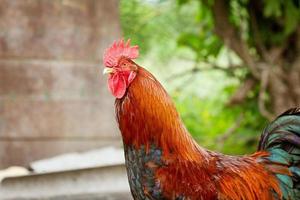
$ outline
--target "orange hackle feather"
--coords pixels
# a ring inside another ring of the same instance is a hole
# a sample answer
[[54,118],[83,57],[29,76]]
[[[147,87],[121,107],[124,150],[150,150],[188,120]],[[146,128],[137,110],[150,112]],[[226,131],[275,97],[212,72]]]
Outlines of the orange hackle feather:
[[[161,167],[151,163],[148,164],[151,169],[154,169],[156,182],[160,185],[162,193],[166,199],[174,199],[180,195],[184,195],[186,199],[195,200],[211,200],[215,199],[246,200],[255,200],[260,199],[265,200],[274,199],[274,193],[281,199],[281,192],[276,178],[272,173],[268,171],[264,163],[259,163],[258,160],[268,155],[266,152],[259,152],[250,156],[239,157],[227,156],[209,151],[201,147],[194,141],[182,122],[171,99],[160,84],[149,72],[138,66],[137,75],[135,79],[128,88],[125,96],[121,99],[116,99],[116,113],[123,139],[124,144],[139,149],[142,145],[148,150],[153,144],[161,149],[163,153],[162,158],[165,166]],[[133,61],[129,60],[132,64],[136,65]],[[150,191],[144,190],[145,194]]]
[[[278,181],[274,175],[267,171],[264,165],[257,163],[257,159],[269,155],[265,152],[258,152],[250,156],[239,158],[236,162],[232,162],[229,156],[229,162],[224,162],[226,169],[219,173],[220,179],[219,186],[222,199],[229,199],[236,200],[240,199],[251,200],[270,200],[275,199],[274,193],[277,193],[279,199],[282,197]],[[232,157],[233,160],[237,158]]]

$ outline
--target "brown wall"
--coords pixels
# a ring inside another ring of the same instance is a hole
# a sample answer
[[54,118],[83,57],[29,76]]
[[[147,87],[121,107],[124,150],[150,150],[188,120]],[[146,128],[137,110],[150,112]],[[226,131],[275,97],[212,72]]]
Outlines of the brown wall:
[[120,36],[120,29],[118,15],[118,0],[0,0],[0,168],[12,165],[27,165],[30,161],[70,151],[91,149],[105,145],[119,143],[120,139],[115,123],[113,108],[113,100],[106,88],[106,78],[101,76],[103,51],[112,41]]

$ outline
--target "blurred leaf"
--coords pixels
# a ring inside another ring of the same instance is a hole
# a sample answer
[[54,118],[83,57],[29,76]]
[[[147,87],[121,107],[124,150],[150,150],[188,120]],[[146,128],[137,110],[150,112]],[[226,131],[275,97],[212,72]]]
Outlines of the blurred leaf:
[[282,11],[281,9],[282,3],[286,2],[284,0],[283,2],[280,0],[265,0],[264,3],[265,1],[264,13],[266,17],[272,17],[270,16],[280,17],[282,15]]
[[178,43],[178,45],[188,47],[195,51],[195,52],[199,52],[201,48],[201,44],[202,42],[198,35],[191,33],[185,33],[181,34],[177,41]]
[[187,3],[191,0],[177,0],[177,4],[180,6],[182,6],[182,5]]
[[296,30],[297,26],[299,25],[300,13],[300,9],[294,6],[292,2],[291,1],[287,1],[285,4],[285,29],[284,31],[286,35],[287,35]]

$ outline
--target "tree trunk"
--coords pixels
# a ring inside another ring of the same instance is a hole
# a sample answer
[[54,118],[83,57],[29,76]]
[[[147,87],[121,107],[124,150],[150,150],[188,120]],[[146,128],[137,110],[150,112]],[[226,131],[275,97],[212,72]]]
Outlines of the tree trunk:
[[271,106],[272,112],[277,115],[281,113],[290,108],[295,107],[300,105],[300,68],[293,66],[299,66],[300,62],[297,62],[292,66],[290,71],[286,72],[282,69],[276,69],[271,71],[269,77],[269,90]]
[[[287,37],[281,45],[264,43],[261,37],[260,26],[259,20],[270,20],[263,18],[263,4],[258,1],[249,1],[248,9],[250,17],[250,28],[252,34],[251,36],[254,40],[254,44],[250,43],[246,40],[242,38],[241,29],[230,21],[230,1],[224,0],[218,0],[212,5],[212,9],[216,34],[223,40],[226,46],[236,53],[247,67],[249,72],[257,84],[260,84],[261,88],[258,100],[260,110],[262,114],[270,120],[274,118],[274,116],[279,114],[292,107],[300,106],[300,23],[297,29]],[[247,92],[239,92],[239,89],[233,97],[231,102],[241,102],[235,100],[237,95],[237,100],[246,99],[243,97],[247,96]],[[256,49],[257,55],[253,54],[250,50],[252,48]],[[265,94],[268,93],[270,98],[266,102]],[[247,87],[241,87],[241,90],[249,88]],[[272,35],[272,28],[269,34]],[[278,23],[274,22],[274,24],[278,26]]]

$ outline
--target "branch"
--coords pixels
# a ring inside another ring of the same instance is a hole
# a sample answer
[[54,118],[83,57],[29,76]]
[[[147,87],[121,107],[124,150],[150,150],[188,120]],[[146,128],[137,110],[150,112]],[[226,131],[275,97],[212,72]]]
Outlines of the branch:
[[297,41],[296,46],[296,47],[299,53],[300,51],[300,27],[299,25],[296,31],[296,43]]
[[297,71],[300,71],[300,26],[299,26],[296,31],[296,50],[298,53],[296,56],[295,60],[292,66],[292,70],[293,69]]
[[202,71],[215,70],[220,70],[232,75],[235,70],[238,69],[244,68],[243,66],[239,65],[232,65],[228,67],[223,67],[216,65],[208,63],[204,63],[202,64],[207,66],[204,69],[203,67],[199,68],[197,63],[196,63],[193,68],[190,69],[182,72],[178,73],[172,75],[167,78],[167,81],[171,81],[178,78],[182,78],[184,76],[191,74],[197,73]]
[[244,115],[242,114],[241,113],[233,125],[226,130],[223,134],[216,138],[216,143],[220,144],[218,145],[218,149],[221,150],[224,145],[224,143],[229,137],[235,133],[235,132],[240,126],[244,118]]
[[261,86],[260,88],[258,101],[259,109],[262,115],[265,117],[270,121],[275,118],[274,117],[266,108],[265,105],[266,95],[265,97],[267,86],[268,86],[269,78],[269,70],[263,70],[263,71],[261,75]]
[[175,88],[175,91],[180,91],[188,84],[193,81],[194,77],[195,77],[195,73],[191,73],[189,78],[188,78],[178,86]]
[[253,33],[253,37],[258,54],[262,56],[262,57],[265,61],[270,59],[270,54],[269,56],[265,47],[262,42],[261,35],[259,31],[255,10],[256,9],[254,4],[256,3],[254,1],[250,1],[247,8],[250,18],[250,22],[252,29]]
[[228,2],[230,1],[224,0],[215,0],[212,8],[213,10],[213,14],[215,22],[215,31],[218,36],[224,41],[225,45],[226,45],[234,51],[245,63],[249,68],[253,76],[257,79],[260,77],[258,69],[256,67],[254,58],[250,55],[247,44],[243,41],[241,37],[238,33],[238,31],[229,21],[229,7]]
[[165,80],[170,81],[177,79],[177,78],[181,78],[187,75],[196,73],[200,71],[197,67],[194,67],[190,69],[182,72],[171,75]]
[[256,80],[254,78],[250,77],[243,82],[243,83],[235,92],[231,97],[229,101],[226,104],[226,106],[230,106],[239,104],[245,101],[246,98],[248,94],[253,88],[255,86]]

